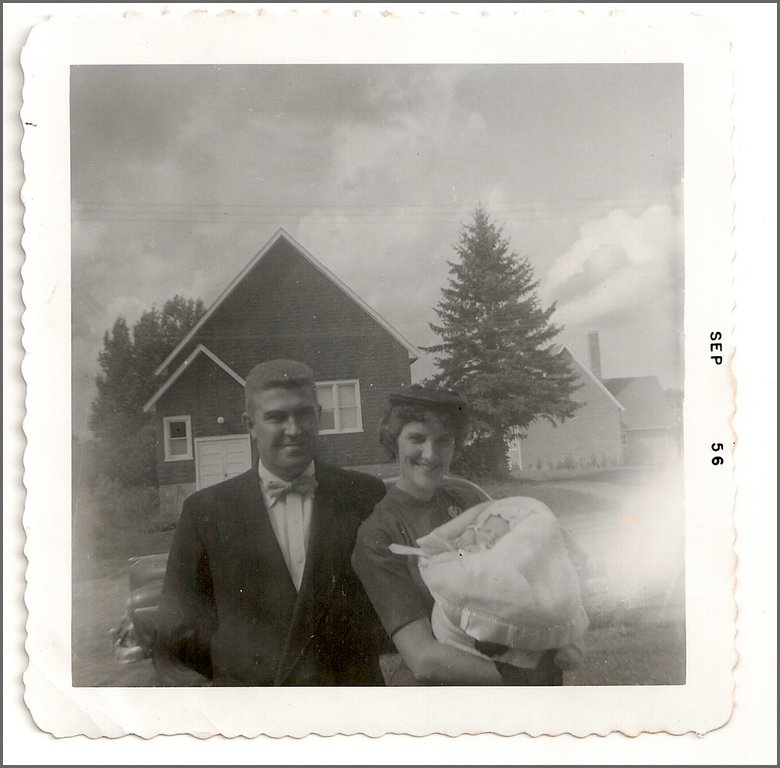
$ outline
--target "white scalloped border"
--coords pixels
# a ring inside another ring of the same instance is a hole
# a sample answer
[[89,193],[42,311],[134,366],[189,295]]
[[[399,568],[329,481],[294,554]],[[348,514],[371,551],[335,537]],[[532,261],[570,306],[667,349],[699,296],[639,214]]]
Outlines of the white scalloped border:
[[[69,684],[70,637],[45,609],[70,603],[69,556],[69,467],[56,459],[69,454],[69,408],[58,408],[51,383],[69,406],[69,328],[61,325],[69,316],[69,265],[67,261],[68,223],[60,192],[63,188],[61,135],[49,119],[53,105],[62,117],[62,89],[53,89],[54,102],[39,90],[64,64],[61,33],[70,22],[49,21],[35,29],[26,48],[23,120],[29,123],[22,146],[27,180],[22,193],[26,204],[23,279],[25,359],[21,367],[27,386],[25,481],[28,493],[24,522],[27,538],[28,667],[26,700],[40,728],[61,736],[82,733],[93,737],[188,732],[201,738],[218,733],[228,736],[382,733],[606,734],[615,730],[631,736],[644,732],[701,733],[723,726],[733,709],[734,623],[732,527],[733,478],[712,480],[697,464],[708,454],[691,447],[690,435],[711,433],[714,418],[728,422],[734,410],[729,381],[725,387],[711,381],[708,367],[694,362],[692,339],[710,327],[732,328],[730,171],[730,128],[710,145],[686,146],[686,283],[686,445],[687,503],[698,500],[692,530],[716,550],[712,569],[701,559],[697,541],[691,545],[689,562],[697,569],[689,581],[691,647],[711,654],[689,658],[689,684],[681,688],[629,687],[524,691],[521,699],[516,689],[427,688],[371,691],[363,689],[250,690],[74,689]],[[686,60],[686,102],[700,83],[718,86],[700,114],[686,114],[689,126],[696,118],[728,127],[731,77],[726,30],[706,18],[677,19],[664,37],[664,46]],[[578,17],[573,13],[534,15],[534,22],[548,30],[565,22],[584,28],[594,23],[621,27],[623,46],[635,38],[634,56],[659,55],[656,45],[642,45],[643,25],[629,13],[610,17],[606,10],[602,17]],[[391,43],[399,25],[425,26],[427,19],[390,14],[329,14],[318,11],[317,21],[331,24],[335,16]],[[218,38],[213,23],[271,22],[278,30],[305,14],[276,15],[261,11],[242,21],[226,10],[219,18],[197,15],[189,19],[211,25],[209,39]],[[442,41],[462,24],[490,26],[497,17],[450,15],[437,16]],[[422,60],[435,60],[427,33],[402,40]],[[37,70],[30,57],[36,45],[41,46],[48,65]],[[115,25],[116,19],[78,21],[82,35],[92,24]],[[156,23],[152,17],[129,16],[124,23],[139,26]],[[513,15],[501,19],[502,26],[529,21],[528,16]],[[703,525],[716,514],[720,524],[714,534]],[[706,297],[690,287],[707,279]],[[697,637],[699,620],[709,629],[707,638]],[[107,47],[97,53],[101,60],[116,53]],[[82,36],[79,57],[91,54]],[[704,401],[707,387],[717,387],[713,399]],[[708,178],[715,157],[720,171]],[[706,257],[724,260],[717,270]],[[45,484],[32,479],[45,471]],[[710,214],[696,216],[703,204]],[[350,52],[365,57],[365,47]],[[655,20],[656,32],[665,22]],[[686,27],[688,38],[677,36]]]

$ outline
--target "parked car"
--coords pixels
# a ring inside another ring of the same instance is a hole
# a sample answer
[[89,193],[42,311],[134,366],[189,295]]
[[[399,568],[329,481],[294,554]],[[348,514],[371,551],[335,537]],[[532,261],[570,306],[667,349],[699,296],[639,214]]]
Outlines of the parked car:
[[[118,626],[111,630],[116,658],[124,662],[133,662],[151,658],[160,685],[189,686],[203,685],[207,682],[201,675],[162,651],[155,643],[162,586],[167,565],[168,552],[130,557],[129,562],[129,594],[124,615]],[[448,476],[443,481],[443,487],[456,493],[459,489],[470,491],[469,497],[475,495],[485,502],[491,498],[485,491],[475,484],[463,478]],[[394,486],[398,478],[388,478],[384,480],[387,487]]]

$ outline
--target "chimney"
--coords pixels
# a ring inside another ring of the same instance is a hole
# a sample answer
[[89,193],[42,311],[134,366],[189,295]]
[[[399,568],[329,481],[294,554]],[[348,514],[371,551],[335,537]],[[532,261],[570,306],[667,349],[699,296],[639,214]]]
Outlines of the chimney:
[[602,379],[599,336],[598,332],[594,331],[595,332],[589,332],[588,337],[589,356],[591,372],[600,380]]

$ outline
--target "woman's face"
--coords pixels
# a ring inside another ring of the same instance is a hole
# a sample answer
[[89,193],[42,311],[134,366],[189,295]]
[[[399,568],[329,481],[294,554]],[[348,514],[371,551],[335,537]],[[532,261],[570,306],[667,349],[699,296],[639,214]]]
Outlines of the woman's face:
[[455,452],[455,436],[452,429],[436,419],[411,422],[404,425],[398,437],[399,478],[397,488],[419,499],[430,499],[442,478],[448,471]]

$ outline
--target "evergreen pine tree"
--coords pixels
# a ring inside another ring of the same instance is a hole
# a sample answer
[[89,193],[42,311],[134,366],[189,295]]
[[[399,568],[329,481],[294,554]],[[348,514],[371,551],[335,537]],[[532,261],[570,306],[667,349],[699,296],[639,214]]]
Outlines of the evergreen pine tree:
[[482,454],[482,469],[496,476],[506,475],[507,443],[513,427],[519,428],[521,434],[537,419],[560,421],[572,416],[579,405],[570,398],[577,387],[577,378],[552,342],[561,329],[550,321],[556,304],[545,308],[540,304],[532,267],[527,257],[518,257],[481,205],[473,213],[473,223],[463,225],[455,251],[460,260],[449,263],[450,279],[435,310],[440,322],[429,325],[442,340],[426,350],[434,353],[439,372],[433,378],[434,383],[458,390],[467,398],[471,407],[475,446]]

